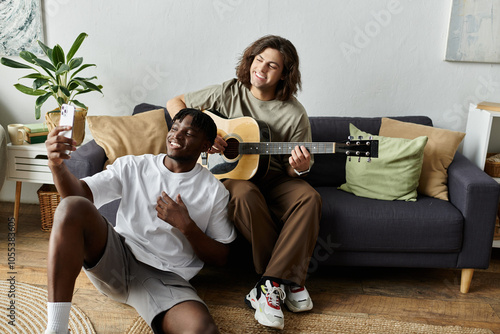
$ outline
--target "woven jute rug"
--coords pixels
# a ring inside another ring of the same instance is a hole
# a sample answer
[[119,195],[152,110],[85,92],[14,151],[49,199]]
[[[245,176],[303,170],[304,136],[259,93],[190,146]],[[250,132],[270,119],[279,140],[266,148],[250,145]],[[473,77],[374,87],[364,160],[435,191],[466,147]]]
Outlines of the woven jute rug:
[[[363,317],[310,313],[302,313],[298,314],[285,312],[285,327],[283,331],[267,328],[258,324],[254,317],[254,311],[248,308],[213,305],[209,305],[210,311],[222,334],[231,333],[305,333],[318,334],[322,333],[345,334],[435,334],[492,334],[493,332],[487,329],[469,328],[458,326],[438,326],[423,324]],[[142,318],[138,317],[128,329],[126,334],[152,334],[151,330]]]
[[[47,291],[34,285],[12,281],[0,281],[0,308],[2,311],[0,317],[0,333],[18,334],[23,333],[29,334],[40,333],[44,333],[47,323]],[[72,306],[70,314],[69,326],[72,334],[94,334],[96,333],[88,317],[76,306]]]

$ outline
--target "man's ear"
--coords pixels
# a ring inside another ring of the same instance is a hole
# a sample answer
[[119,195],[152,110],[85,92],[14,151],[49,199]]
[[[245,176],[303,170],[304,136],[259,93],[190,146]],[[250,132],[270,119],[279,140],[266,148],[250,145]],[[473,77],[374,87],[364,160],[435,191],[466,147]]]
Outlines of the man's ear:
[[202,150],[202,152],[208,152],[208,151],[212,146],[208,140],[206,140],[203,145]]

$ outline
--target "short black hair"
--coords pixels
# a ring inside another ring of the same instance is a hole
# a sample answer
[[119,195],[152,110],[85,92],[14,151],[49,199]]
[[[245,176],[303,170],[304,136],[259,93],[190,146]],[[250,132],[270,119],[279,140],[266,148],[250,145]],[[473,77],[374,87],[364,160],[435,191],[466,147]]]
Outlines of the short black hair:
[[197,109],[191,108],[184,108],[177,113],[174,117],[172,121],[173,123],[178,120],[181,123],[186,116],[192,116],[192,121],[191,125],[197,128],[205,133],[206,137],[210,142],[213,146],[217,133],[217,128],[215,123],[211,117],[207,114]]

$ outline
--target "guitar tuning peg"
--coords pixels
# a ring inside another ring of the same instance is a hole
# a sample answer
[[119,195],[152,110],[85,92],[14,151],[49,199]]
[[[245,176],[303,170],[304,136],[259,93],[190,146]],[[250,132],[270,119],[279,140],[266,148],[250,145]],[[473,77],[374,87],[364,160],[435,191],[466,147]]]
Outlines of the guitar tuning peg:
[[361,140],[363,139],[363,136],[358,136],[358,139]]
[[354,136],[349,135],[348,138],[348,140],[353,140],[354,138]]
[[358,164],[361,160],[361,157],[358,157]]
[[369,140],[373,140],[373,136],[369,136]]
[[350,163],[351,161],[351,157],[350,155],[348,159],[349,161]]
[[367,163],[370,163],[371,161],[371,157],[368,157],[367,159]]

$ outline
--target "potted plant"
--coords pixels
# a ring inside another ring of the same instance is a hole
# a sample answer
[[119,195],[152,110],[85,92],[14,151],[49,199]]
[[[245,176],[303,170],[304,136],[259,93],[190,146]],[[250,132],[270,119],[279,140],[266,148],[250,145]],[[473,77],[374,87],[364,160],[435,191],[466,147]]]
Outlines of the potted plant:
[[89,67],[96,66],[95,64],[83,64],[83,57],[74,57],[79,48],[84,40],[88,35],[85,33],[81,33],[74,42],[68,53],[66,55],[61,46],[56,44],[53,48],[50,48],[38,40],[38,43],[47,57],[49,61],[39,58],[31,52],[25,51],[21,51],[19,56],[29,64],[22,63],[3,57],[0,60],[1,64],[12,68],[29,69],[36,71],[19,79],[33,79],[31,87],[17,83],[13,86],[23,93],[34,96],[38,96],[35,103],[35,118],[39,119],[41,115],[41,107],[50,97],[54,97],[57,102],[59,109],[46,113],[45,117],[50,130],[58,124],[60,115],[60,108],[62,104],[73,104],[78,107],[75,117],[75,122],[73,131],[75,139],[79,145],[83,140],[85,129],[85,118],[88,107],[75,98],[79,95],[95,91],[102,93],[102,86],[91,82],[98,78],[95,76],[86,78],[77,75],[83,70]]

